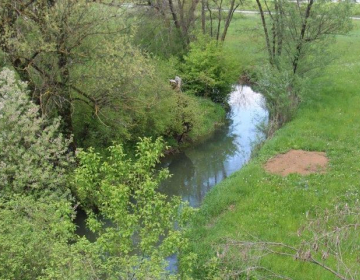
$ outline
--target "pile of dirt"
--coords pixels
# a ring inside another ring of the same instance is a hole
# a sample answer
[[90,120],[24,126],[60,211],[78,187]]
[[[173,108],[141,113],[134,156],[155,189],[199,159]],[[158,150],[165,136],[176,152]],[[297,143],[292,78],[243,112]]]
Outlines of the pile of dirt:
[[291,150],[284,154],[280,154],[272,158],[266,163],[264,167],[266,171],[284,176],[285,176],[291,173],[297,173],[303,175],[314,173],[324,173],[327,166],[328,160],[324,152],[312,152],[300,150]]

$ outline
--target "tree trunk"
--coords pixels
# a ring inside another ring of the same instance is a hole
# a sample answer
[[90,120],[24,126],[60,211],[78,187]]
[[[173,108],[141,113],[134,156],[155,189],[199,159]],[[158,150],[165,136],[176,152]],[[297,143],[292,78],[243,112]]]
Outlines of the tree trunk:
[[168,0],[170,12],[171,14],[176,28],[181,31],[181,27],[176,13],[174,7],[172,0]]
[[233,15],[236,9],[238,8],[239,4],[235,6],[235,0],[232,0],[231,3],[231,4],[226,20],[224,29],[221,37],[221,41],[224,41],[227,34],[228,29],[230,25],[230,23],[233,17]]
[[208,0],[206,3],[207,5],[207,10],[209,11],[210,21],[210,36],[213,37],[213,21],[212,12],[209,6]]
[[183,36],[185,37],[186,33],[186,29],[184,15],[184,4],[185,0],[181,1],[182,0],[177,0],[178,4],[178,15],[180,19],[179,22],[179,24],[181,28]]
[[61,53],[59,56],[58,67],[59,65],[61,83],[63,86],[59,90],[59,94],[61,97],[61,103],[58,110],[63,122],[63,132],[67,135],[71,135],[73,132],[72,120],[71,116],[72,114],[71,109],[71,105],[70,86],[69,88],[70,80],[68,64],[68,59],[66,54]]
[[185,40],[184,35],[182,30],[182,26],[179,21],[177,13],[176,13],[174,5],[172,0],[168,0],[170,12],[173,19],[174,24],[176,29],[177,30],[181,40],[184,47],[186,47],[186,38]]
[[276,1],[275,4],[275,8],[277,16],[276,18],[277,32],[278,41],[277,48],[277,56],[281,56],[282,52],[283,36],[284,29],[283,16],[284,14],[282,4],[279,5],[278,1]]
[[35,86],[33,81],[29,74],[28,70],[28,63],[24,63],[18,58],[13,61],[12,60],[12,65],[19,76],[21,80],[27,82],[27,88],[29,91],[30,97],[31,99],[35,104],[40,106],[41,104],[40,96],[35,91]]
[[302,25],[300,36],[298,44],[296,48],[296,52],[294,56],[293,65],[293,73],[296,74],[298,67],[299,60],[301,53],[303,45],[307,24],[308,19],[310,16],[311,9],[314,2],[314,0],[310,0],[308,4],[306,9],[304,21]]
[[269,36],[267,28],[266,20],[265,19],[264,12],[261,5],[260,0],[256,0],[256,2],[258,6],[261,18],[264,31],[266,42],[268,52],[269,56],[269,61],[272,66],[273,64],[273,58],[272,53]]
[[220,6],[218,8],[218,22],[217,31],[216,38],[217,42],[219,40],[220,32],[221,23],[222,17],[222,6],[223,0],[220,1]]
[[195,20],[195,14],[196,8],[200,0],[192,0],[190,8],[188,12],[187,19],[186,24],[185,22],[186,27],[186,31],[187,37],[186,37],[188,41],[187,40],[188,45],[190,42],[189,33],[188,35],[191,26],[192,26]]
[[206,21],[205,6],[205,1],[208,1],[206,0],[201,0],[201,16],[202,30],[203,34],[206,34]]
[[[58,112],[61,117],[62,121],[62,131],[67,138],[70,138],[73,134],[74,131],[72,121],[72,110],[71,95],[70,78],[69,59],[68,55],[70,52],[66,46],[67,36],[67,19],[68,21],[67,14],[63,17],[60,36],[58,38],[57,46],[56,46],[58,57],[58,63],[59,73],[61,85],[59,88],[59,94],[61,99],[59,105]],[[76,148],[74,140],[71,147],[74,152]]]

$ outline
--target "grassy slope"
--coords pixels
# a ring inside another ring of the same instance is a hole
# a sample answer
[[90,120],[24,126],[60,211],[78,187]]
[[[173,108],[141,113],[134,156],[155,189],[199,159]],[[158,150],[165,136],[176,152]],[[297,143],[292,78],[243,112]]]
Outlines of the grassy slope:
[[[215,254],[210,250],[211,244],[216,244],[223,237],[242,238],[238,236],[248,233],[263,240],[278,241],[289,243],[297,242],[296,230],[304,223],[306,212],[331,207],[339,201],[353,201],[360,198],[360,144],[359,140],[360,128],[360,24],[355,22],[355,28],[350,36],[341,36],[333,47],[333,53],[339,55],[338,59],[324,71],[322,76],[312,82],[313,94],[300,108],[295,119],[277,132],[273,138],[265,143],[258,156],[240,171],[218,185],[210,192],[197,216],[196,224],[192,233],[194,250],[200,254],[199,265]],[[284,178],[266,173],[262,167],[267,160],[276,154],[285,152],[291,149],[325,151],[330,160],[327,174],[315,174],[307,176],[291,175]],[[293,279],[333,279],[333,276],[313,265],[277,257],[270,260],[271,267],[280,273],[291,275]],[[234,27],[229,38],[232,43],[235,31]],[[250,20],[245,18],[245,24]]]
[[194,141],[198,141],[202,139],[207,137],[213,133],[218,126],[223,124],[226,116],[226,113],[224,107],[207,99],[199,97],[192,97],[197,102],[197,106],[199,106],[199,112],[202,112],[197,115],[198,119],[198,125],[195,131],[190,131],[189,137]]
[[260,62],[267,59],[266,54],[264,51],[264,39],[262,38],[262,34],[263,30],[261,26],[260,18],[256,15],[251,15],[235,14],[232,21],[226,38],[225,47],[230,54],[236,54],[236,58],[239,62],[238,64],[242,66],[241,72],[248,70],[252,71],[253,65],[260,64],[263,62]]

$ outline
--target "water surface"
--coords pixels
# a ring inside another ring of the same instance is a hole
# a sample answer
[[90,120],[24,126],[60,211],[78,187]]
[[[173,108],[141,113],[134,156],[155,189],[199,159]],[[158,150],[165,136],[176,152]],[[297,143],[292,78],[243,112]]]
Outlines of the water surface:
[[188,201],[191,206],[195,207],[199,207],[206,193],[215,185],[242,167],[250,158],[253,145],[263,137],[258,128],[260,124],[267,121],[268,117],[268,113],[265,107],[264,99],[262,95],[253,91],[250,87],[238,85],[230,95],[229,98],[230,111],[227,116],[227,120],[226,125],[216,131],[211,138],[198,145],[188,148],[181,153],[165,158],[162,163],[162,167],[167,167],[172,175],[172,177],[163,182],[160,188],[160,191],[169,195],[177,195]]
[[[163,182],[160,187],[160,191],[169,195],[177,195],[188,201],[191,206],[195,207],[199,207],[206,193],[215,185],[242,167],[250,158],[252,146],[263,136],[257,128],[259,124],[267,120],[268,114],[264,106],[264,98],[260,94],[253,91],[247,86],[236,86],[234,90],[229,97],[229,104],[231,109],[227,116],[226,125],[217,130],[211,138],[193,147],[185,149],[182,153],[166,157],[162,162],[161,166],[169,168],[172,177]],[[86,215],[84,211],[79,211],[75,221],[78,227],[76,232],[81,236],[85,236],[91,241],[95,241],[97,236],[86,227]],[[169,259],[169,270],[176,271],[176,257],[175,255]],[[107,227],[111,225],[111,222],[106,222]]]

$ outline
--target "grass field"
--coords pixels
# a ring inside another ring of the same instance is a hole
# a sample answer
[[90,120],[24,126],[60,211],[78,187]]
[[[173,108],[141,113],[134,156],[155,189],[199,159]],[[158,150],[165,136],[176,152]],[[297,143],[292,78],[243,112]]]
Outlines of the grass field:
[[[339,36],[337,42],[332,47],[332,52],[337,58],[334,63],[321,71],[321,75],[311,81],[311,93],[305,99],[293,120],[275,133],[274,137],[266,142],[255,159],[254,157],[249,164],[215,187],[207,196],[197,215],[191,234],[193,251],[199,254],[199,268],[196,275],[199,279],[204,279],[203,268],[211,257],[216,255],[214,245],[221,243],[224,238],[240,240],[257,238],[263,240],[296,244],[300,242],[297,231],[306,221],[306,214],[311,215],[319,210],[332,209],[337,204],[343,202],[351,203],[360,198],[360,75],[360,22],[354,22],[354,29],[349,35]],[[302,176],[293,174],[285,177],[266,173],[263,168],[264,163],[276,154],[285,152],[291,149],[301,149],[309,151],[324,151],[330,160],[327,173]],[[261,47],[263,43],[246,35],[259,31],[254,23],[258,21],[254,16],[236,18],[228,37],[227,47],[233,50],[238,50],[239,58],[245,60],[245,64],[258,63],[262,57]],[[315,265],[280,256],[271,256],[264,259],[263,264],[280,274],[288,276],[292,279],[336,279],[332,274]],[[360,243],[357,238],[351,247],[359,249]]]
[[[239,6],[238,10],[256,11],[258,11],[258,7],[255,0],[246,0],[248,1],[243,1],[241,5]],[[360,3],[354,3],[352,6],[352,12],[353,16],[360,16]],[[269,1],[270,4],[271,6],[271,1]]]

